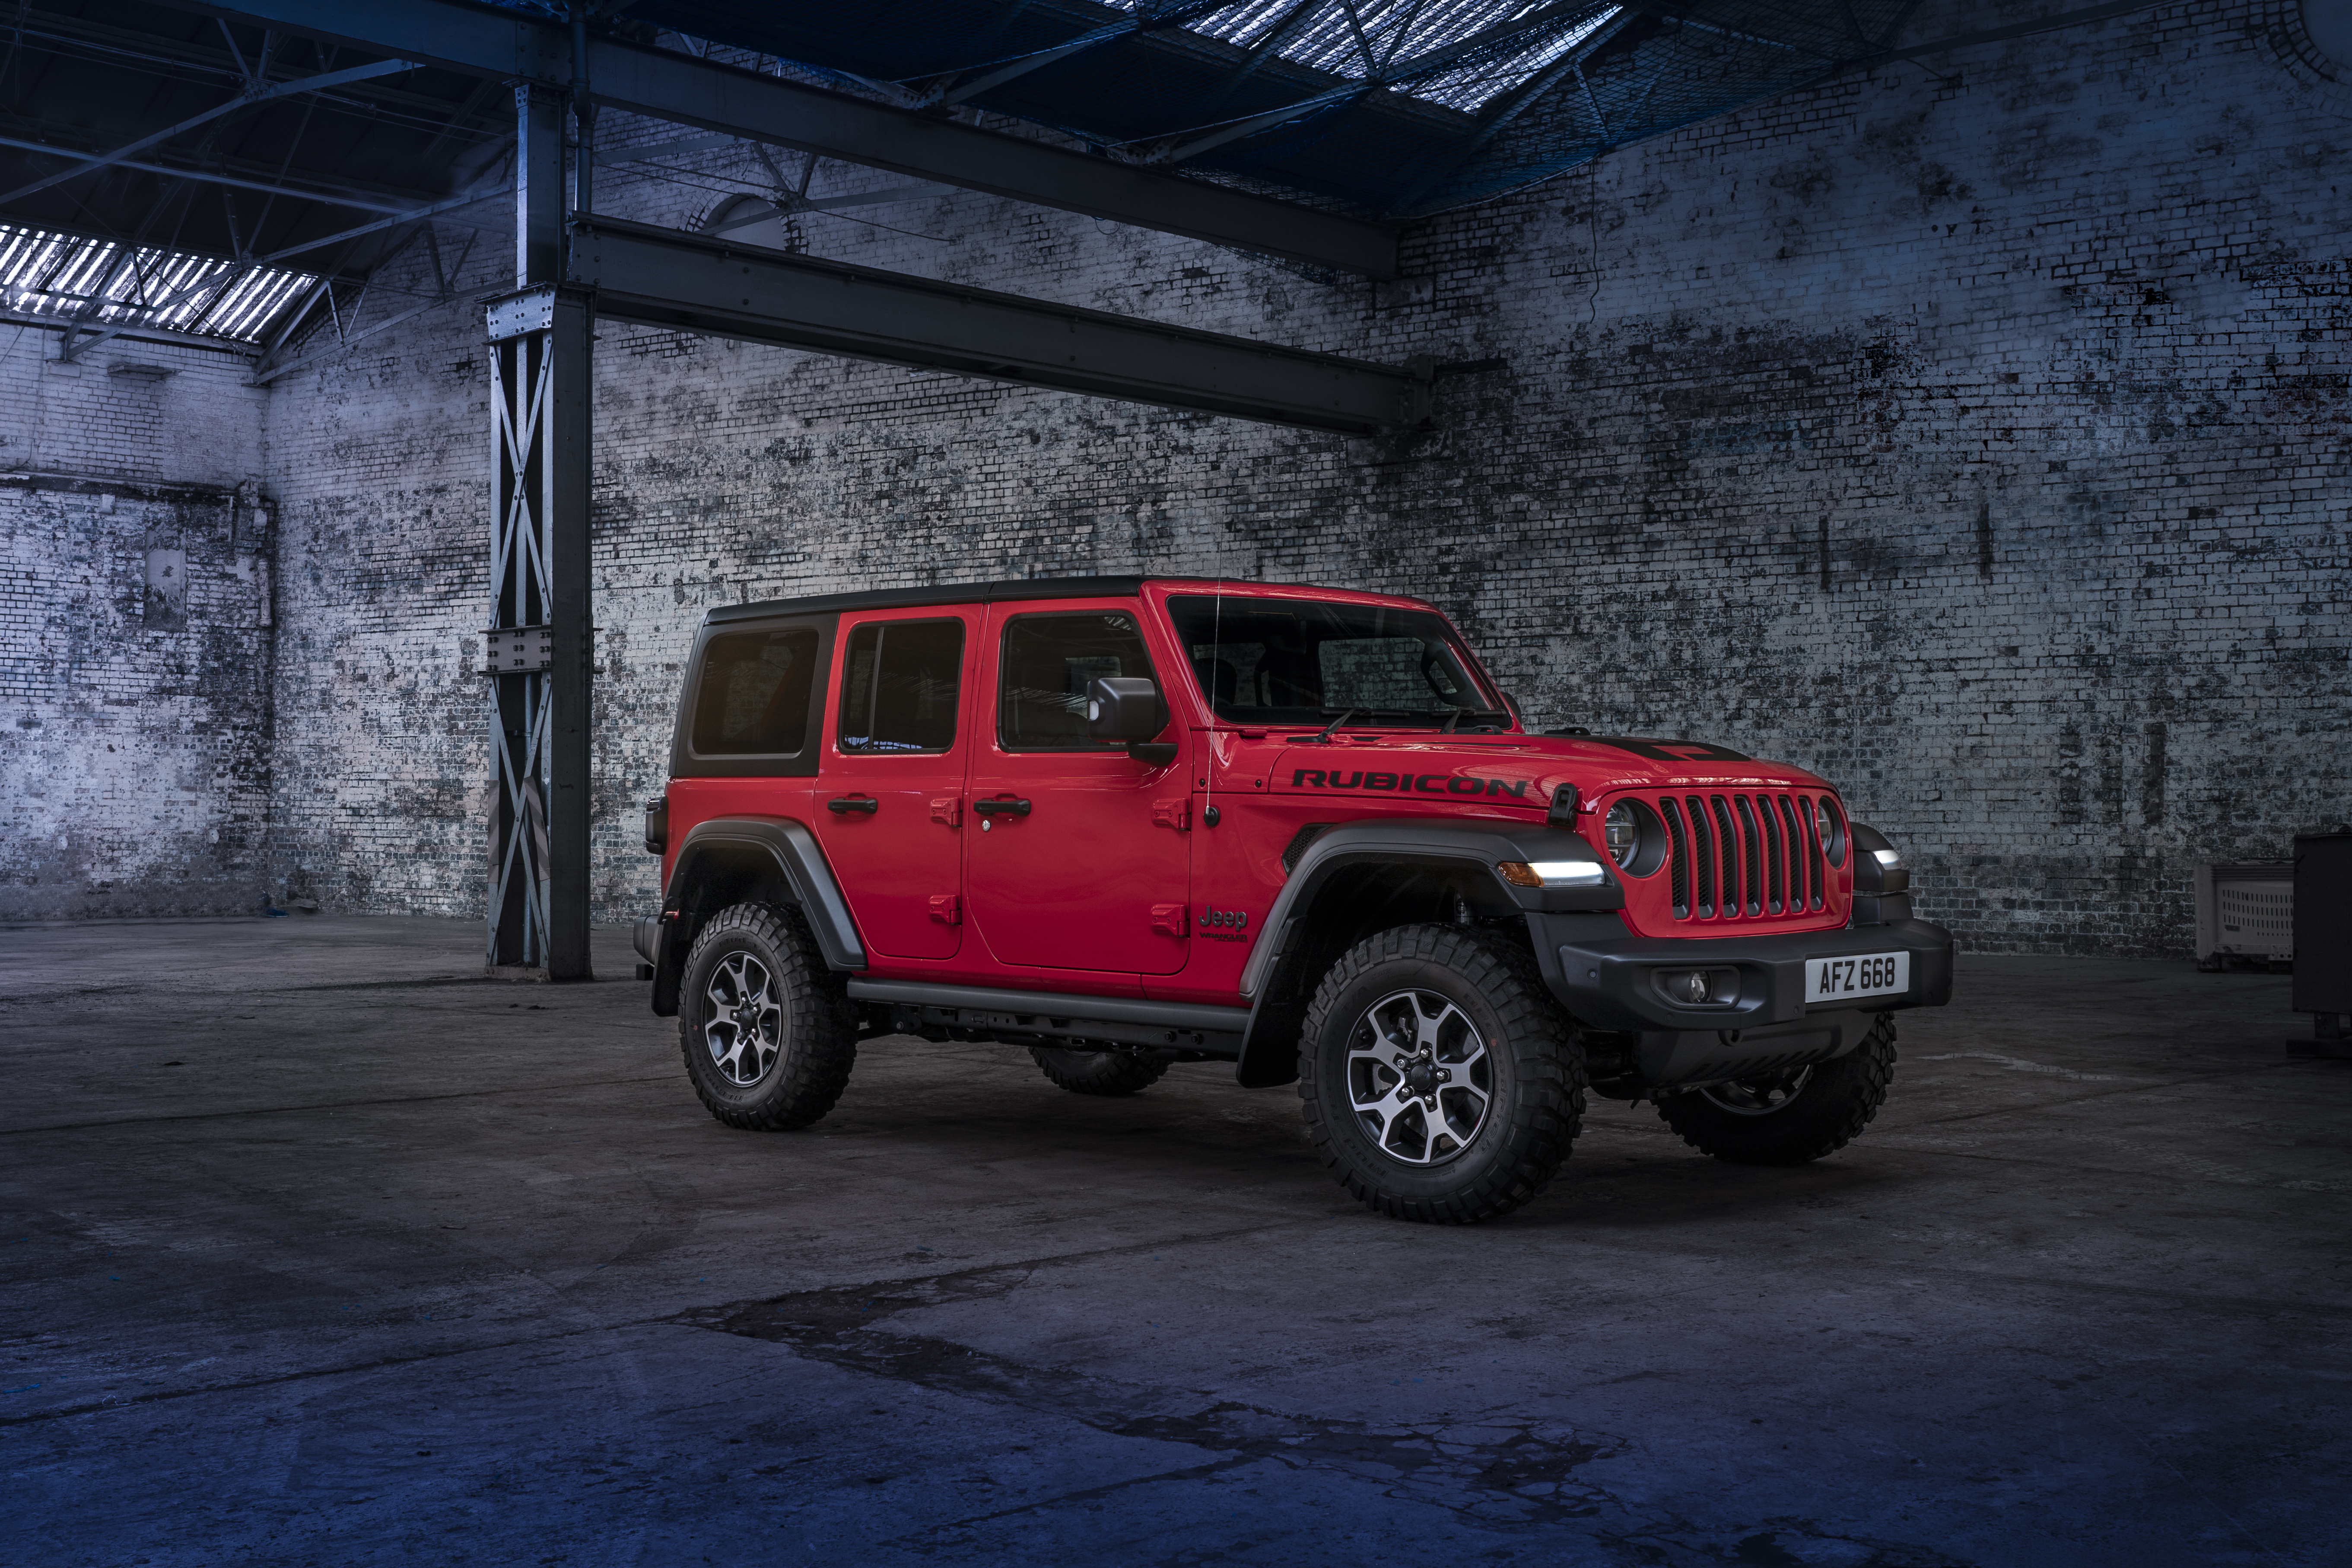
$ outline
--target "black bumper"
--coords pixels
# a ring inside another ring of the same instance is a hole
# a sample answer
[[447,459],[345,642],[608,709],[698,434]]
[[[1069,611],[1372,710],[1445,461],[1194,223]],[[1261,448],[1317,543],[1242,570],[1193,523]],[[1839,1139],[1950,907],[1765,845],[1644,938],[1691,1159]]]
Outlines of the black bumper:
[[[1551,991],[1579,1021],[1596,1029],[1645,1031],[1749,1031],[1832,1013],[1874,1013],[1948,1004],[1951,988],[1953,944],[1949,931],[1928,922],[1910,919],[1834,931],[1692,939],[1658,939],[1632,936],[1614,915],[1530,916],[1543,976]],[[1808,959],[1897,952],[1909,953],[1909,987],[1902,993],[1860,999],[1815,1002],[1805,994]],[[1676,968],[1738,972],[1737,994],[1725,1001],[1695,1005],[1671,1001],[1657,985],[1658,972]]]

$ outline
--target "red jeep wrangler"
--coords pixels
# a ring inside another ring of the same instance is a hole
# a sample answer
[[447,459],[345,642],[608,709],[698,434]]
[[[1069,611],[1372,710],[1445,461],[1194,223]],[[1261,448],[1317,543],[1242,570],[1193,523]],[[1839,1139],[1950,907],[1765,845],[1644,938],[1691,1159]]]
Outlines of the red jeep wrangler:
[[1822,1157],[1856,1136],[1885,1099],[1895,1058],[1892,1012],[1949,999],[1950,935],[1911,917],[1899,857],[1815,775],[1697,742],[1530,731],[1450,623],[1421,601],[1341,590],[1244,583],[1103,577],[888,590],[729,606],[709,612],[688,668],[667,795],[647,808],[646,847],[666,857],[662,913],[637,925],[659,1015],[678,1016],[688,1073],[714,1116],[742,1129],[794,1129],[824,1116],[843,1090],[860,1037],[898,1033],[1025,1045],[1052,1081],[1082,1094],[1133,1093],[1180,1060],[1231,1059],[1244,1085],[1297,1083],[1324,1162],[1363,1203],[1391,1215],[1454,1223],[1503,1215],[1540,1193],[1577,1137],[1586,1093],[1651,1101],[1688,1143],[1726,1161],[1786,1165]]

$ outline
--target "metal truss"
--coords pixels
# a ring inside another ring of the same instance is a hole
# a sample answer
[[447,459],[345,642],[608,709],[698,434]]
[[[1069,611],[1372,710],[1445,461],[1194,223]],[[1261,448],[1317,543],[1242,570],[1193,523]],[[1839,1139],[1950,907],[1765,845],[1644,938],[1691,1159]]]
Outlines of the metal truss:
[[104,153],[89,153],[59,149],[38,150],[79,161],[83,166],[54,174],[0,195],[0,208],[48,187],[130,160],[133,154],[169,141],[191,130],[235,111],[293,95],[321,90],[416,68],[415,65],[404,60],[388,60],[266,87],[248,76],[248,89],[225,103]]
[[582,81],[595,104],[943,184],[1383,279],[1397,276],[1397,237],[1393,228],[1116,160],[665,50],[594,38],[583,39],[577,62],[569,29],[439,0],[233,0],[225,5],[180,1],[206,12],[474,74],[556,89]]
[[592,292],[599,316],[1108,397],[1347,434],[1373,435],[1412,426],[1426,416],[1427,375],[1414,371],[734,243],[718,235],[688,233],[583,215],[572,225],[566,282]]

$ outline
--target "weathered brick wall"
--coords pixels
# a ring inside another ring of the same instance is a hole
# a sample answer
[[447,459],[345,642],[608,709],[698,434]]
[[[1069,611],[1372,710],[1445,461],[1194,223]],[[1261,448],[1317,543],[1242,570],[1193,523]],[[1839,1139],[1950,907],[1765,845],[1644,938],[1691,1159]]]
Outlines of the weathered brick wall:
[[[961,195],[796,220],[790,242],[829,256],[1376,358],[1503,363],[1443,382],[1439,431],[1409,450],[609,325],[598,349],[599,895],[606,919],[651,907],[651,862],[635,847],[635,804],[660,785],[680,657],[706,605],[845,586],[1071,572],[1213,572],[1414,592],[1454,611],[1542,721],[1707,737],[1819,769],[1914,855],[1925,909],[1979,948],[2181,952],[2196,860],[2281,856],[2293,831],[2352,814],[2334,773],[2347,742],[2347,221],[2339,187],[2352,97],[2296,59],[2287,3],[2183,5],[1847,77],[1622,153],[1533,191],[1420,226],[1407,249],[1417,288],[1383,291],[1189,243]],[[455,306],[297,376],[271,400],[272,476],[287,494],[277,762],[284,855],[339,906],[470,912],[480,909],[481,697],[469,668],[483,612],[487,420],[478,316]],[[766,172],[748,154],[674,176],[606,170],[600,206],[655,221],[688,224]],[[1925,6],[1912,39],[1997,26],[2046,6]],[[615,143],[675,133],[616,124]]]
[[[0,919],[252,912],[264,898],[270,590],[266,545],[250,522],[235,537],[235,487],[263,473],[260,391],[247,386],[244,363],[225,353],[115,339],[61,364],[56,331],[13,326],[0,353]],[[180,551],[186,563],[185,613],[167,615],[146,601],[149,551]]]

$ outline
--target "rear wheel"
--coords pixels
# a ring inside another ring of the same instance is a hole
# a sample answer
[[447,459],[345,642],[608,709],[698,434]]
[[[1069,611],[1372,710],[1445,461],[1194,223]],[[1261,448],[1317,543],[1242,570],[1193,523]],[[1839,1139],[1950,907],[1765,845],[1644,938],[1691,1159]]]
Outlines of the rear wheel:
[[1032,1047],[1029,1052],[1045,1077],[1060,1088],[1076,1093],[1096,1096],[1121,1096],[1139,1092],[1158,1081],[1171,1063],[1137,1052],[1087,1051],[1058,1047]]
[[757,1130],[789,1130],[814,1122],[833,1108],[845,1086],[856,1055],[856,1019],[841,984],[825,967],[799,913],[788,907],[742,903],[721,911],[704,925],[689,952],[680,989],[680,1048],[698,1095],[715,1117],[731,1126]]
[[1299,1093],[1319,1156],[1358,1199],[1382,1215],[1433,1223],[1471,1223],[1506,1215],[1539,1194],[1566,1157],[1580,1126],[1586,1076],[1573,1026],[1543,987],[1530,954],[1508,942],[1454,926],[1412,925],[1379,932],[1350,950],[1325,976],[1304,1022]]
[[1688,1090],[1657,1101],[1660,1117],[1692,1147],[1729,1163],[1788,1166],[1812,1162],[1840,1149],[1862,1132],[1886,1098],[1896,1058],[1895,1023],[1883,1014],[1859,1046],[1844,1057],[1806,1067]]

